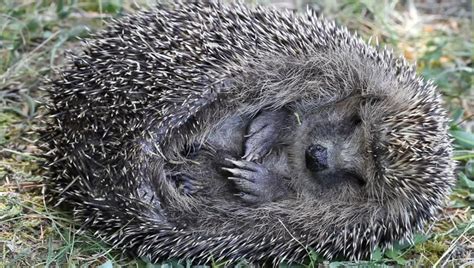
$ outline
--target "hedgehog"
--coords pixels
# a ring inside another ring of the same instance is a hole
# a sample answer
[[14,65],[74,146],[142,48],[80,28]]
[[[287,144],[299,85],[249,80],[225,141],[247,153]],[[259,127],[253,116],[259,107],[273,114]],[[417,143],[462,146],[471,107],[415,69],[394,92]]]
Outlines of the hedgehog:
[[454,182],[451,140],[447,131],[448,120],[435,86],[417,75],[415,67],[385,48],[370,45],[343,27],[319,17],[310,8],[305,14],[262,7],[199,1],[187,3],[164,4],[114,20],[103,30],[83,41],[81,54],[71,55],[71,62],[49,86],[47,127],[42,139],[47,172],[47,193],[55,203],[69,209],[82,230],[91,230],[95,236],[128,254],[156,262],[169,259],[188,259],[196,263],[247,261],[253,263],[304,263],[312,251],[328,259],[340,258],[358,260],[369,258],[375,248],[385,249],[398,241],[411,241],[413,234],[435,218]]

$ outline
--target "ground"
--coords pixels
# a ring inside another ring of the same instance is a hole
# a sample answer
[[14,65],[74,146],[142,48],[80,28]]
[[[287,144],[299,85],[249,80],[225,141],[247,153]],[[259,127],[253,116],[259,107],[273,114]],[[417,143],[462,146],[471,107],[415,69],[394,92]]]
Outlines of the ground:
[[[0,250],[0,266],[28,267],[33,266],[51,266],[72,267],[79,266],[110,267],[120,265],[135,267],[157,267],[162,265],[173,267],[186,267],[192,265],[184,260],[171,260],[160,265],[151,265],[139,260],[120,255],[118,251],[102,243],[86,232],[78,232],[69,215],[54,208],[43,195],[44,167],[41,163],[40,151],[35,142],[38,138],[38,129],[43,128],[39,117],[45,112],[41,102],[45,100],[45,94],[41,89],[66,60],[65,51],[78,49],[79,39],[103,27],[107,20],[149,5],[144,1],[103,0],[96,2],[91,0],[79,1],[22,1],[4,0],[0,6]],[[311,266],[335,267],[346,266],[384,267],[399,265],[420,266],[474,266],[474,136],[471,132],[474,128],[473,114],[474,110],[472,18],[472,10],[470,1],[445,1],[423,0],[398,2],[394,0],[379,1],[373,0],[356,1],[346,0],[332,1],[309,1],[310,7],[341,24],[359,32],[365,39],[378,39],[379,44],[385,44],[417,65],[419,73],[435,82],[443,95],[451,120],[450,130],[455,146],[455,158],[458,162],[457,184],[438,220],[426,226],[425,231],[416,235],[412,244],[399,244],[384,252],[377,250],[372,254],[371,260],[361,263],[339,262],[328,262],[311,253]],[[281,6],[302,10],[307,1],[275,1]],[[265,5],[273,1],[256,1]],[[216,263],[211,266],[223,266]]]

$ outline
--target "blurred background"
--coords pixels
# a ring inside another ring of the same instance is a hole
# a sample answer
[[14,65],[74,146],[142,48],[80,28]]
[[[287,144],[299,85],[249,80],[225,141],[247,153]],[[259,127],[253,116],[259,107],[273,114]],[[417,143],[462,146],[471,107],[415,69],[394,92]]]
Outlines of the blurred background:
[[[45,112],[40,103],[46,97],[41,88],[65,63],[65,51],[80,51],[79,40],[104,27],[108,20],[154,5],[155,1],[93,0],[24,0],[20,1],[2,0],[0,4],[0,267],[9,266],[16,267],[49,266],[73,267],[77,266],[112,267],[119,264],[134,267],[162,267],[147,264],[142,260],[128,258],[93,238],[89,233],[78,233],[69,216],[47,206],[43,193],[43,171],[40,164],[39,149],[34,145],[38,137],[37,132],[42,126],[38,117]],[[474,89],[472,0],[295,0],[291,1],[279,0],[244,1],[250,5],[266,5],[303,12],[308,8],[357,32],[366,40],[376,38],[382,44],[394,49],[395,53],[403,56],[418,67],[418,73],[435,82],[443,96],[451,119],[450,130],[455,146],[455,158],[458,162],[458,182],[439,219],[425,228],[424,232],[417,234],[412,244],[401,243],[384,252],[377,250],[372,254],[371,260],[357,264],[346,262],[330,262],[318,258],[313,266],[331,267],[352,266],[388,267],[404,265],[409,266],[474,267],[474,134]],[[189,263],[171,260],[162,264],[166,267],[189,267]],[[223,266],[217,262],[214,266]]]

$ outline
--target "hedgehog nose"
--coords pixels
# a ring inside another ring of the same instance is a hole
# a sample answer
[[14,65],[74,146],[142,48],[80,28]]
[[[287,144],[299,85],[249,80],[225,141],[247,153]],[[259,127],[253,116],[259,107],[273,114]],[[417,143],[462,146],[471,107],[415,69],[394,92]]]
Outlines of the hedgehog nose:
[[324,170],[328,167],[327,150],[327,149],[321,145],[317,144],[312,144],[314,145],[309,146],[306,151],[305,154],[306,161],[306,165],[308,169],[315,172]]

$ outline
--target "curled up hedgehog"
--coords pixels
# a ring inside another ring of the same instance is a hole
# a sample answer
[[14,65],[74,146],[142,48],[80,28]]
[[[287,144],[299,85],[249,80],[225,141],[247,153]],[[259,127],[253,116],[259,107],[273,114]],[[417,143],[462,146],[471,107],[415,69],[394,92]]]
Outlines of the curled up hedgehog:
[[197,2],[161,6],[116,20],[83,43],[83,54],[72,56],[72,62],[50,86],[48,128],[43,140],[47,147],[48,193],[57,203],[66,205],[73,211],[75,221],[101,239],[130,254],[146,258],[153,262],[170,259],[189,259],[197,263],[244,260],[255,263],[304,262],[311,250],[326,258],[365,259],[376,247],[385,248],[399,240],[407,240],[437,213],[453,183],[452,149],[447,131],[447,118],[435,86],[416,75],[414,67],[384,49],[372,47],[332,22],[317,18],[311,11],[299,14],[263,8],[249,8],[239,4],[201,3]]

